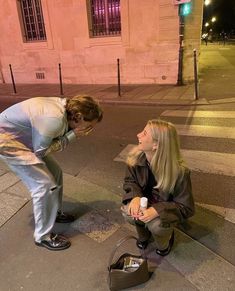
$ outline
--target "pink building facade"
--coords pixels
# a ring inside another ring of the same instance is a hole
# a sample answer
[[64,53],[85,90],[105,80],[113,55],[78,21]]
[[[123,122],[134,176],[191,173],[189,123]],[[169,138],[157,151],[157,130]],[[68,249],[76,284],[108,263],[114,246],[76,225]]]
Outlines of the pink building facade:
[[[173,84],[177,83],[179,51],[179,24],[178,7],[172,0],[68,0],[5,0],[1,2],[0,17],[0,82],[11,83],[9,67],[11,63],[16,83],[58,83],[58,66],[59,62],[62,68],[63,82],[69,84],[117,84],[117,59],[120,59],[120,66],[121,82],[127,84]],[[190,37],[194,38],[195,46],[199,47],[200,40],[202,5],[202,0],[194,1],[195,12],[187,18],[188,23],[193,27],[198,27],[192,35],[188,34],[188,43],[191,44]],[[32,27],[33,17],[37,17],[38,27]],[[193,71],[190,69],[184,79],[190,80]],[[34,29],[38,31],[34,38]],[[34,2],[34,6],[30,8],[31,3]]]

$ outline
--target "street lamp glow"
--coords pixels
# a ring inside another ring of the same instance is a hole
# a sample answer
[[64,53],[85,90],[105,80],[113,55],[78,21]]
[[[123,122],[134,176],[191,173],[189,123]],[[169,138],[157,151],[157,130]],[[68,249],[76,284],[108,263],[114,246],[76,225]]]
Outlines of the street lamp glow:
[[205,27],[208,27],[209,25],[209,23],[207,21],[205,24]]
[[211,21],[214,22],[216,21],[216,17],[212,17]]
[[208,6],[211,2],[211,0],[205,0],[205,3],[204,1],[205,6]]

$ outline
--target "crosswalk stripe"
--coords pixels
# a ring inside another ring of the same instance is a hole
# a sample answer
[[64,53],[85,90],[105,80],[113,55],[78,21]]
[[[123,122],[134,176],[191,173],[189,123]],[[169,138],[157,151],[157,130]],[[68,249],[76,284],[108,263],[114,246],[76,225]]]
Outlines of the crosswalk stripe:
[[196,204],[204,208],[206,208],[218,214],[223,217],[227,220],[235,224],[235,209],[221,206],[208,204],[196,202]]
[[230,127],[211,126],[195,125],[185,125],[175,124],[177,131],[179,135],[194,136],[210,137],[215,138],[224,138],[235,139],[235,132],[234,128]]
[[184,150],[181,150],[183,157],[187,163],[189,168],[192,170],[201,172],[217,174],[220,175],[235,176],[235,154],[221,153],[216,152],[200,151],[192,150],[188,150],[182,149]]
[[197,111],[189,110],[166,110],[160,115],[162,116],[181,117],[188,117],[188,118],[192,117],[211,118],[235,118],[235,111],[201,111],[195,110]]
[[[199,172],[222,175],[231,176],[235,176],[235,154],[231,154],[214,152],[202,151],[191,150],[181,149],[182,155],[190,169]],[[135,145],[130,144],[124,148],[114,160],[115,161],[124,162],[126,158],[128,153]]]

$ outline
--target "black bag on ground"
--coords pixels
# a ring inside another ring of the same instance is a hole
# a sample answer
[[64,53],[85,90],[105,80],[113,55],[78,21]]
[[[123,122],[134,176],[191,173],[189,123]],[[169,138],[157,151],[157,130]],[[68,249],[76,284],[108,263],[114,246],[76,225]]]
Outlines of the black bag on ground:
[[108,269],[109,273],[108,279],[109,287],[111,291],[115,291],[120,290],[138,285],[143,283],[150,279],[150,273],[148,270],[148,264],[146,259],[141,256],[134,255],[127,253],[123,254],[117,259],[115,263],[112,263],[115,254],[118,248],[125,242],[130,239],[134,239],[137,240],[137,238],[133,236],[128,236],[119,240],[110,256]]

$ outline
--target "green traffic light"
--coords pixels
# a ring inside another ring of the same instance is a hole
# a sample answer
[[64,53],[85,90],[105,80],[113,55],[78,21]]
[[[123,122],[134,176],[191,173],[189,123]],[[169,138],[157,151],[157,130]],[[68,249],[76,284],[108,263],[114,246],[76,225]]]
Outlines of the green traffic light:
[[189,15],[192,11],[192,7],[191,3],[183,3],[185,4],[181,4],[180,7],[180,14],[181,16],[185,16]]

